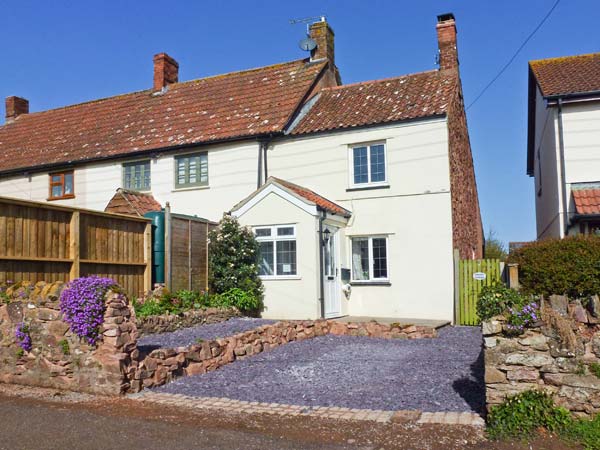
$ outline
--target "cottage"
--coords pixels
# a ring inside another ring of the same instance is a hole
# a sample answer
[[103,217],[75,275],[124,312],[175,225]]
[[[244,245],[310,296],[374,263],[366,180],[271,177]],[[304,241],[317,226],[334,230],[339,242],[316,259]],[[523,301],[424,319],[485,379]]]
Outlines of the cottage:
[[[298,319],[348,315],[453,320],[454,258],[480,258],[483,240],[478,198],[460,81],[455,19],[452,14],[439,15],[437,26],[439,67],[430,71],[343,86],[335,60],[333,30],[324,19],[310,25],[310,37],[317,43],[308,58],[239,72],[180,82],[177,61],[163,53],[155,56],[153,89],[30,114],[27,100],[10,96],[6,101],[6,122],[0,129],[0,191],[3,195],[103,210],[108,205],[131,208],[123,203],[130,195],[151,205],[169,203],[176,212],[217,220],[227,211],[254,230],[261,249],[259,271],[266,287],[264,317]],[[136,197],[132,191],[148,194]]]
[[600,138],[600,53],[537,60],[529,62],[528,127],[527,172],[535,181],[536,218],[538,239],[563,237],[580,233],[588,234],[600,232],[600,157],[598,153]]

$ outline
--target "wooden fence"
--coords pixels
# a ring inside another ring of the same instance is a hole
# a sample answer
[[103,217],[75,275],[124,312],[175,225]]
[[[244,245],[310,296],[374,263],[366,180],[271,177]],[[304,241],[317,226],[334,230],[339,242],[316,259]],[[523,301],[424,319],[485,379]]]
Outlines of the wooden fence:
[[172,214],[168,205],[166,209],[165,239],[166,243],[165,264],[165,278],[166,284],[171,291],[185,290],[204,291],[208,290],[208,233],[218,225],[215,223],[201,218],[177,214]]
[[457,291],[455,297],[455,323],[461,325],[478,325],[480,322],[476,312],[476,305],[479,293],[484,286],[488,286],[502,281],[502,270],[500,261],[496,259],[468,260],[461,260],[455,259],[455,283]]
[[112,278],[131,296],[139,296],[151,288],[151,225],[148,219],[120,215],[35,202],[0,197],[0,282],[36,281],[67,281],[82,276],[95,275]]

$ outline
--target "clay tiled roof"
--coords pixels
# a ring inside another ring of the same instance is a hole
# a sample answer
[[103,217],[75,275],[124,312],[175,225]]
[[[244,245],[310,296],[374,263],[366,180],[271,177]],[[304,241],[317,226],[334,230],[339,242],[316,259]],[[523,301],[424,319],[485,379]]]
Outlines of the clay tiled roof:
[[59,164],[105,158],[161,148],[255,136],[275,132],[281,132],[326,65],[326,62],[308,63],[305,59],[291,62],[250,70],[173,84],[163,93],[154,93],[149,90],[103,99],[52,110],[21,115],[13,122],[0,126],[0,172],[43,165]]
[[576,209],[576,213],[585,215],[592,214],[600,214],[600,188],[593,189],[576,189],[572,190],[572,194]]
[[348,128],[427,117],[445,114],[451,93],[454,76],[435,70],[388,79],[371,81],[323,89],[315,103],[305,116],[293,130],[291,134],[300,134]]
[[600,53],[590,54],[530,61],[530,67],[544,97],[565,94],[583,93],[595,91],[600,91]]
[[331,213],[347,217],[351,217],[351,212],[335,203],[309,189],[287,181],[274,177],[270,177],[271,180],[284,187],[292,191],[296,194],[306,199],[327,211]]
[[143,217],[145,213],[155,211],[161,211],[162,207],[159,202],[155,200],[151,193],[141,193],[136,191],[132,191],[119,188],[113,197],[106,206],[105,212],[116,213]]

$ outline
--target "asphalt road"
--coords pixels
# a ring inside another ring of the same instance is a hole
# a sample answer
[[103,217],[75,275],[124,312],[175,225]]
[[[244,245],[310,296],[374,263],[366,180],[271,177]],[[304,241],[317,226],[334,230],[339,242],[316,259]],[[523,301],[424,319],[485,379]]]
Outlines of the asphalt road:
[[48,450],[95,450],[126,449],[155,450],[175,449],[179,450],[196,449],[260,449],[264,450],[309,449],[356,449],[362,447],[301,442],[288,438],[270,436],[257,432],[218,427],[211,428],[204,425],[189,423],[174,423],[170,420],[135,416],[125,417],[121,414],[112,414],[104,410],[93,410],[66,404],[53,404],[35,400],[3,397],[0,396],[0,450],[31,450],[35,449]]

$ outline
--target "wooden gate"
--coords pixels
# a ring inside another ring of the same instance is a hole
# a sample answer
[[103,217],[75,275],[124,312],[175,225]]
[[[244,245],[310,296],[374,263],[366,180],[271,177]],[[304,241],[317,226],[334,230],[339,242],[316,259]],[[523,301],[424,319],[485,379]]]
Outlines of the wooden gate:
[[497,259],[484,259],[480,260],[458,260],[455,265],[456,270],[455,279],[456,287],[455,312],[455,323],[459,325],[478,325],[480,322],[476,312],[476,305],[479,293],[484,286],[488,286],[502,281],[502,270],[500,261]]

